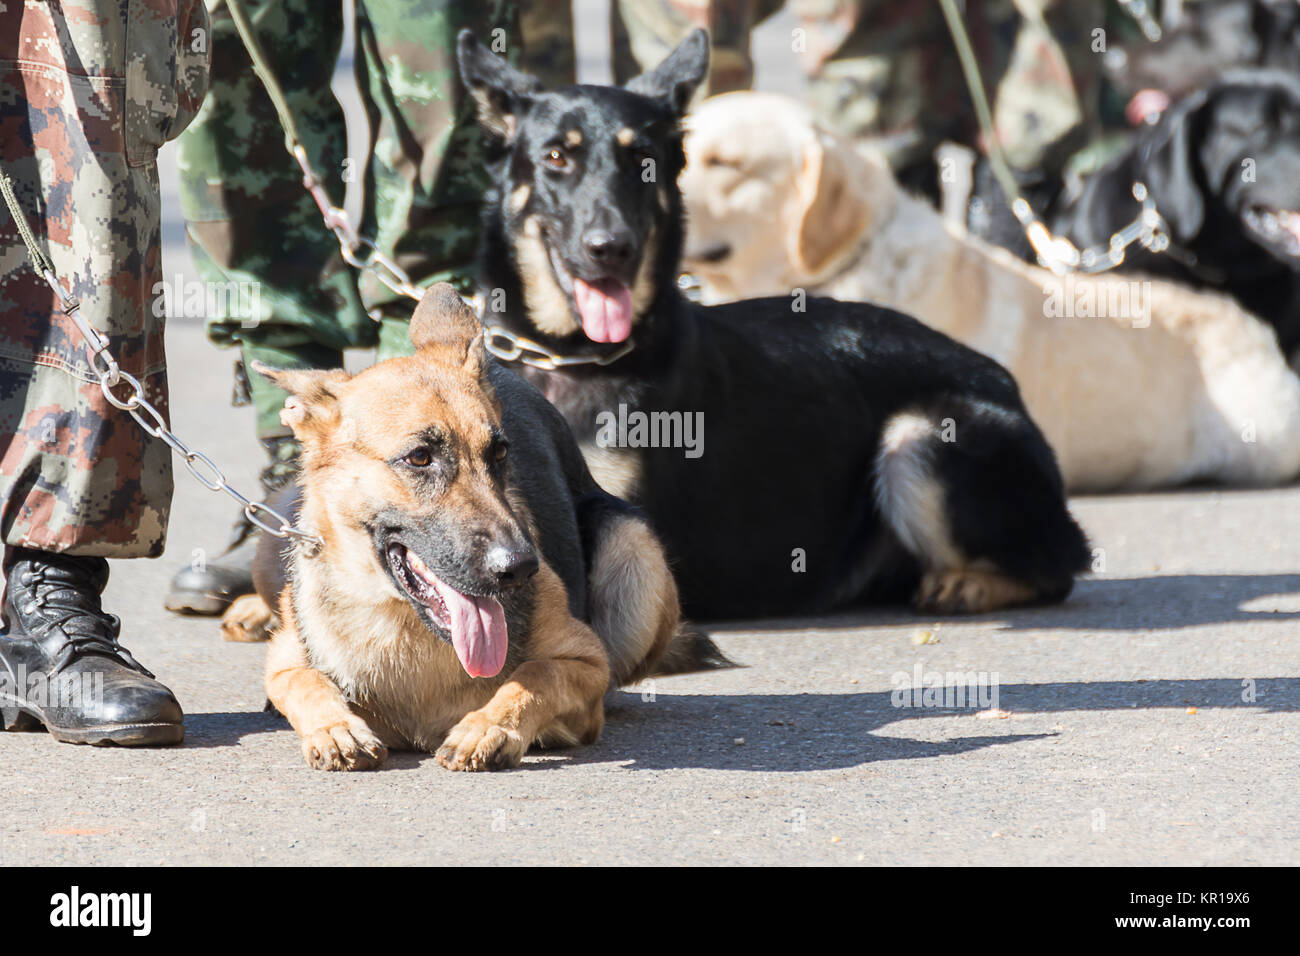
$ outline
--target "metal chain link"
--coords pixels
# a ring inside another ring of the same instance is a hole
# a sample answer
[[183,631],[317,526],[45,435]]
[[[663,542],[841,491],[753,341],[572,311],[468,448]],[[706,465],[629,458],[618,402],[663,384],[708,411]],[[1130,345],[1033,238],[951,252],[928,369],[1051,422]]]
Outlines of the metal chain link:
[[1170,248],[1170,239],[1166,225],[1144,183],[1135,180],[1131,192],[1142,207],[1136,219],[1110,236],[1109,240],[1080,250],[1067,238],[1053,235],[1034,215],[1030,205],[1022,198],[1017,196],[1011,208],[1024,227],[1026,235],[1043,265],[1058,275],[1073,271],[1089,274],[1098,274],[1117,268],[1125,261],[1128,248],[1136,242],[1152,253],[1162,253]]
[[[166,421],[156,407],[147,400],[142,384],[132,375],[122,369],[109,349],[108,336],[92,327],[79,310],[79,300],[67,292],[55,274],[52,265],[41,250],[25,219],[6,170],[0,169],[0,191],[34,267],[58,298],[61,312],[72,321],[86,345],[89,370],[95,375],[104,398],[111,406],[128,413],[149,436],[160,440],[182,457],[187,468],[197,480],[211,491],[223,492],[240,504],[246,517],[253,525],[278,538],[288,539],[307,557],[315,556],[323,544],[320,538],[293,525],[289,520],[262,501],[252,501],[231,486],[221,469],[206,455],[192,449],[167,427]],[[120,398],[113,390],[124,383],[129,389],[129,395]]]
[[[574,356],[563,356],[530,339],[499,326],[484,327],[484,344],[489,353],[503,361],[519,361],[527,365],[548,371],[578,365],[588,365],[607,366],[624,357],[633,350],[634,344],[631,340],[625,341],[620,348],[606,355]],[[499,345],[497,340],[504,341],[506,345]]]
[[1145,0],[1118,0],[1119,7],[1136,21],[1148,41],[1153,42],[1159,42],[1162,38],[1163,32],[1161,26],[1151,14],[1151,5]]

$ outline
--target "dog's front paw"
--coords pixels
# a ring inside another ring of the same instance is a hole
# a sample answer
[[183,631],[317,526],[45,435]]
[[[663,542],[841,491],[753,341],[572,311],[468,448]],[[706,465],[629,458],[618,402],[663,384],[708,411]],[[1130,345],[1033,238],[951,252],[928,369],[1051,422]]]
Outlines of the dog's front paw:
[[437,762],[446,769],[455,770],[478,771],[507,768],[518,765],[527,749],[527,743],[516,730],[494,723],[480,711],[474,711],[461,720],[450,732],[436,753]]
[[347,771],[371,769],[380,765],[387,758],[387,748],[363,721],[354,718],[304,735],[302,739],[302,750],[307,763],[312,769],[335,771]]

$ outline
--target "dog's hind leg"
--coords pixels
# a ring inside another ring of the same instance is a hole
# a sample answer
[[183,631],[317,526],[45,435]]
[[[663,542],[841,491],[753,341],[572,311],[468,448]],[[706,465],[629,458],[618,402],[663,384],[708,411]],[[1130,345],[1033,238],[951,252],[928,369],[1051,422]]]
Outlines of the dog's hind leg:
[[924,571],[914,601],[919,610],[935,613],[980,613],[1011,605],[1062,600],[1072,588],[1074,575],[1086,569],[1090,558],[1085,537],[1068,513],[1059,472],[1041,435],[1023,412],[972,400],[951,399],[938,410],[909,410],[887,420],[878,452],[876,498],[881,515],[906,549],[919,559]]
[[632,684],[646,677],[734,666],[707,636],[681,620],[678,590],[661,543],[637,510],[612,496],[598,495],[580,505],[579,519],[588,559],[588,603],[591,626],[602,639],[609,655],[612,686]]
[[287,591],[280,607],[285,619],[273,637],[268,648],[265,670],[265,686],[267,697],[276,710],[285,716],[301,738],[302,751],[309,766],[323,770],[361,770],[376,767],[386,759],[388,749],[362,715],[351,706],[335,683],[309,664],[305,648],[298,634],[292,616],[290,599]]

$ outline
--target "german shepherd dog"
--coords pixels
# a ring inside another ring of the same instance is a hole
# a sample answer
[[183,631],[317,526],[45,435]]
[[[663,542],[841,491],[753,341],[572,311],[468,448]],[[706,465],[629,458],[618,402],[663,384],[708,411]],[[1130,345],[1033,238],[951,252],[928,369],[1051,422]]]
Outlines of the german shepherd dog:
[[257,369],[292,393],[282,415],[304,447],[295,517],[323,542],[315,555],[293,552],[287,570],[278,544],[264,538],[254,570],[261,596],[280,612],[266,662],[266,696],[299,733],[307,764],[320,770],[352,770],[377,766],[390,748],[436,751],[438,763],[452,770],[490,770],[517,764],[530,745],[593,743],[603,726],[603,696],[607,688],[649,675],[726,664],[708,638],[681,630],[676,588],[658,541],[635,511],[596,486],[564,422],[533,388],[485,354],[478,320],[452,288],[444,284],[427,291],[410,324],[416,355],[388,360],[352,377],[343,371]]
[[[898,312],[868,304],[806,298],[799,293],[705,308],[688,302],[676,285],[683,238],[683,214],[677,179],[685,164],[680,121],[708,65],[707,34],[697,30],[657,67],[621,88],[578,85],[549,91],[462,32],[458,49],[462,78],[477,104],[493,186],[486,204],[480,269],[489,305],[484,323],[536,342],[556,356],[607,362],[523,371],[566,416],[597,479],[607,490],[640,505],[667,546],[687,613],[704,619],[818,612],[868,600],[911,599],[927,612],[981,612],[1011,604],[1062,600],[1091,559],[1086,539],[1067,511],[1058,465],[1005,368]],[[703,424],[691,448],[662,446],[682,443],[673,423]],[[633,413],[660,425],[655,436],[631,426]]]

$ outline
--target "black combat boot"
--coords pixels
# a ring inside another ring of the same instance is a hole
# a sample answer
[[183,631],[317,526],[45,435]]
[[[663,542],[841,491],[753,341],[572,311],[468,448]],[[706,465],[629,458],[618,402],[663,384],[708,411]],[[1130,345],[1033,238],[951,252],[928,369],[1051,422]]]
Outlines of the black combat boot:
[[[214,563],[192,563],[179,570],[174,576],[165,599],[165,607],[172,612],[201,615],[220,615],[237,597],[254,592],[251,568],[259,536],[255,533],[257,529],[241,511],[233,528],[230,541]],[[260,474],[260,482],[267,496],[284,487],[297,474],[300,451],[297,441],[289,436],[261,440],[271,463]]]
[[4,634],[0,635],[0,725],[6,730],[36,729],[42,723],[53,737],[63,742],[130,746],[172,744],[183,740],[183,713],[174,695],[118,643],[119,618],[102,611],[100,596],[108,580],[108,564],[103,558],[79,557],[13,547],[5,556],[6,584],[3,605]]

